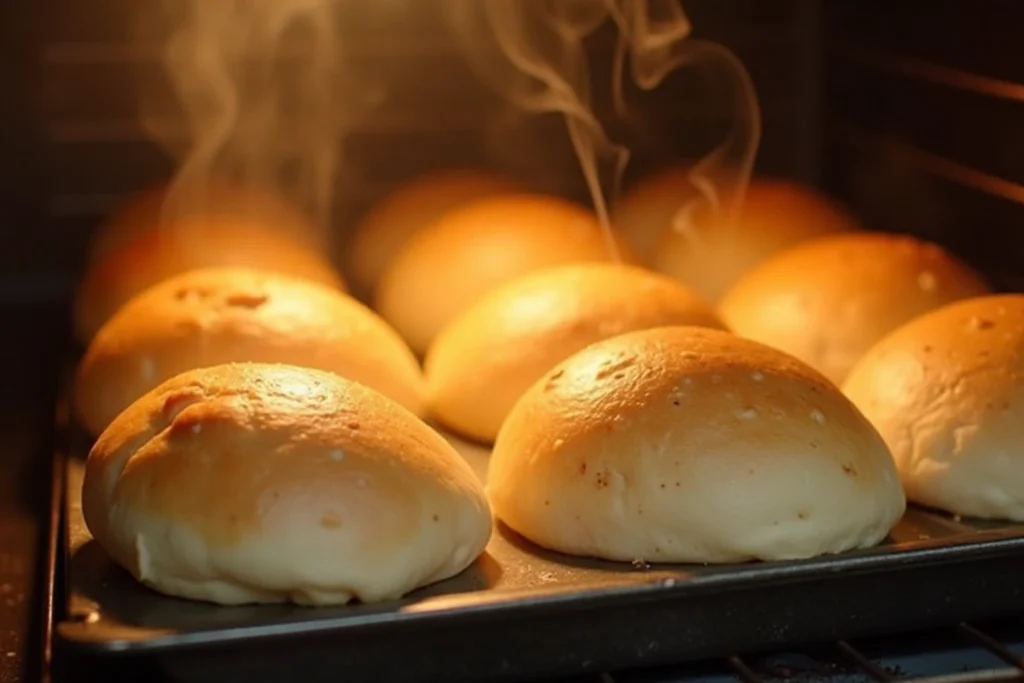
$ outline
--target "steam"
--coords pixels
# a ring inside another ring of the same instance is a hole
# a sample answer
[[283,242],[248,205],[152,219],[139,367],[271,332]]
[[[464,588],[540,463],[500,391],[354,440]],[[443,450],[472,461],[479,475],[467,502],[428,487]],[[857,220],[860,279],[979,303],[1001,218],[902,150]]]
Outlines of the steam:
[[271,190],[289,197],[315,219],[322,229],[329,225],[342,139],[379,100],[382,93],[362,82],[342,49],[334,0],[165,0],[166,17],[175,27],[166,45],[164,64],[186,124],[185,136],[167,125],[167,103],[154,99],[144,100],[143,126],[180,161],[165,210],[173,211],[175,206],[203,204],[211,180],[227,178],[247,186]]
[[[599,218],[608,229],[608,202],[616,196],[630,153],[625,146],[610,140],[596,114],[591,97],[585,40],[609,20],[617,26],[618,38],[611,67],[613,111],[623,118],[629,110],[624,86],[627,62],[633,84],[643,90],[654,90],[677,68],[699,69],[728,94],[734,119],[729,135],[695,165],[689,176],[701,199],[697,205],[681,202],[676,223],[684,232],[693,224],[692,213],[701,208],[711,211],[716,225],[733,226],[741,206],[760,140],[760,114],[754,87],[742,63],[727,48],[709,41],[689,39],[692,27],[678,0],[449,0],[446,5],[451,26],[470,63],[484,81],[524,111],[562,114]],[[606,229],[610,249],[615,249],[610,230]]]
[[[174,155],[179,164],[167,209],[202,204],[212,180],[226,179],[284,194],[308,212],[327,233],[346,139],[383,100],[383,81],[350,52],[342,30],[348,19],[373,19],[375,10],[391,20],[404,16],[403,2],[376,3],[338,0],[163,0],[166,26],[171,26],[163,61],[176,102],[151,97],[144,101],[143,121],[146,129]],[[649,92],[678,69],[694,69],[728,93],[733,119],[729,134],[694,167],[690,178],[700,198],[695,204],[680,198],[679,225],[689,226],[693,210],[705,208],[719,214],[716,224],[734,222],[750,176],[760,136],[760,119],[754,88],[742,64],[723,46],[690,37],[692,27],[678,0],[437,0],[466,59],[482,79],[524,113],[561,113],[597,215],[608,229],[608,203],[615,197],[630,155],[626,145],[609,137],[592,100],[587,41],[604,27],[617,31],[618,39],[612,59],[611,115],[625,118],[629,109],[627,85]],[[166,124],[174,108],[185,122],[185,134]],[[380,41],[389,39],[388,26],[365,25],[381,32]],[[611,231],[606,229],[609,251],[618,255]]]

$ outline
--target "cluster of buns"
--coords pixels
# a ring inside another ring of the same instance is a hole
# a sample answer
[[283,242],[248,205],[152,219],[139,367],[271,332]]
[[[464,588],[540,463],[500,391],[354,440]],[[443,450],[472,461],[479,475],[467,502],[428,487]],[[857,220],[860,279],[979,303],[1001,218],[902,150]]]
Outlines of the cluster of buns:
[[[322,240],[279,200],[259,199],[260,212],[240,211],[242,191],[218,189],[201,209],[169,215],[158,192],[129,206],[98,241],[77,300],[78,333],[89,343],[78,370],[73,403],[80,423],[99,437],[89,457],[83,502],[88,528],[115,560],[148,585],[169,594],[227,604],[284,600],[312,604],[389,599],[464,570],[483,552],[491,532],[491,508],[515,533],[552,550],[619,561],[722,562],[800,558],[875,545],[884,539],[912,500],[967,514],[1024,518],[1024,476],[1014,459],[1024,401],[1024,297],[993,297],[982,278],[935,244],[865,231],[832,201],[791,182],[755,179],[735,215],[702,207],[688,170],[677,167],[634,187],[614,206],[612,227],[581,206],[481,172],[455,171],[427,175],[383,198],[354,229],[343,260],[358,303],[323,253]],[[486,488],[438,432],[423,420],[494,447]]]
[[463,571],[484,551],[493,525],[482,482],[449,444],[421,419],[426,413],[423,375],[415,356],[394,328],[347,293],[313,226],[283,199],[219,182],[204,191],[198,204],[175,205],[167,189],[153,190],[123,207],[97,236],[77,298],[77,331],[87,346],[77,372],[72,401],[78,422],[98,438],[87,460],[82,512],[95,539],[140,581],[166,594],[227,604],[288,601],[317,605],[389,599]]

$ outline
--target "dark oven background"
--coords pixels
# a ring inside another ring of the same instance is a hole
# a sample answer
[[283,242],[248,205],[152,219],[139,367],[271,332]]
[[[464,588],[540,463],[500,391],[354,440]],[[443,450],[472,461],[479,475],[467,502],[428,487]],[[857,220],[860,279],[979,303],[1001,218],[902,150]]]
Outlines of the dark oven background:
[[[1024,157],[1016,149],[1024,134],[1024,56],[1017,29],[1024,21],[1024,4],[1011,0],[968,3],[919,0],[684,0],[696,34],[722,42],[735,50],[752,74],[761,100],[764,135],[758,159],[759,172],[792,176],[822,186],[850,203],[873,227],[914,233],[945,243],[994,276],[1004,286],[1019,287],[1024,260]],[[148,139],[137,120],[134,84],[140,76],[159,87],[164,78],[159,63],[159,30],[137,35],[134,13],[143,3],[114,0],[6,0],[4,82],[8,98],[1,110],[6,138],[3,243],[0,253],[0,297],[56,300],[67,296],[91,229],[115,200],[172,173],[173,161]],[[542,188],[583,197],[580,175],[558,116],[511,118],[498,100],[478,84],[441,36],[436,0],[414,0],[386,38],[353,31],[353,48],[386,75],[392,96],[379,114],[348,141],[334,222],[339,236],[369,203],[403,178],[433,167],[452,164],[498,165],[505,171],[531,179]],[[722,132],[722,112],[691,105],[706,94],[695,80],[682,78],[644,106],[654,129],[667,133],[638,146],[629,178],[672,159],[705,151]],[[608,36],[595,40],[595,62],[607,62]]]

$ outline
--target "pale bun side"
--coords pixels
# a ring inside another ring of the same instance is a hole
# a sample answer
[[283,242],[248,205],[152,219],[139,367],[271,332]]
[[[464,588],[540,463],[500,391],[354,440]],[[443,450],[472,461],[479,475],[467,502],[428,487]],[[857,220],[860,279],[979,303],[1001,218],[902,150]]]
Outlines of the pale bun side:
[[76,337],[86,344],[101,326],[122,306],[135,295],[169,277],[192,270],[221,266],[246,267],[291,275],[345,290],[345,286],[339,274],[321,253],[286,233],[264,224],[217,217],[187,218],[147,231],[107,252],[88,267],[79,286],[75,301],[74,316]]
[[930,312],[898,328],[875,345],[852,370],[843,386],[845,392],[880,431],[894,455],[909,500],[966,516],[1024,521],[1024,294],[976,297]]
[[656,269],[680,280],[710,302],[717,303],[728,289],[744,274],[774,254],[808,239],[828,234],[858,230],[857,221],[841,207],[813,189],[790,181],[770,179],[753,179],[747,189],[743,206],[734,226],[717,224],[706,218],[707,212],[696,210],[688,217],[693,224],[681,231],[678,226],[668,226],[661,234],[655,263]]
[[593,342],[630,331],[669,325],[695,325],[722,329],[723,325],[710,306],[675,280],[637,267],[606,263],[593,263],[553,267],[522,276],[484,295],[438,334],[425,359],[428,403],[432,415],[451,429],[479,441],[492,442],[512,406],[529,387],[555,365]]
[[180,184],[164,183],[153,186],[130,197],[115,207],[112,213],[93,235],[89,255],[90,263],[150,232],[181,219],[197,219],[241,221],[261,223],[311,247],[321,247],[324,240],[322,232],[300,209],[275,192],[210,177],[198,187],[195,183]]
[[981,277],[937,245],[906,236],[862,232],[828,236],[809,241],[778,254],[743,276],[725,296],[717,309],[729,327],[738,334],[786,351],[815,367],[838,385],[867,348],[899,325],[929,311],[960,299],[985,294],[990,290]]
[[882,438],[848,400],[821,375],[786,354],[717,330],[677,327],[634,332],[599,342],[570,357],[538,382],[517,403],[500,431],[490,463],[488,492],[495,514],[514,530],[543,547],[576,555],[625,561],[715,563],[802,558],[875,545],[883,540],[905,511],[905,500],[894,465]]
[[445,213],[461,205],[488,196],[517,191],[517,185],[510,180],[482,171],[455,169],[429,173],[400,186],[375,204],[356,226],[345,251],[346,275],[354,293],[361,299],[370,300],[374,289],[383,271],[411,236],[441,217]]
[[[439,220],[410,238],[385,271],[375,295],[375,307],[402,335],[417,354],[423,354],[437,333],[485,292],[516,277],[542,268],[576,262],[613,261],[615,256],[596,216],[581,206],[556,197],[532,194],[507,194],[479,200],[447,213]],[[628,261],[632,258],[620,243],[619,250]]]
[[74,406],[78,419],[93,434],[99,433],[129,404],[162,382],[178,374],[196,368],[243,361],[301,365],[333,372],[371,387],[420,415],[425,413],[422,376],[415,357],[395,331],[369,309],[337,290],[309,281],[252,269],[219,268],[191,271],[168,279],[134,297],[111,318],[94,337],[79,365],[74,390]]
[[467,463],[435,432],[406,410],[370,389],[328,373],[280,365],[243,364],[218,366],[178,375],[137,400],[106,429],[88,455],[81,508],[89,531],[111,557],[144,584],[170,595],[228,605],[287,601],[311,605],[341,604],[356,599],[368,602],[397,598],[413,589],[460,573],[482,553],[491,533],[491,517],[481,484]]

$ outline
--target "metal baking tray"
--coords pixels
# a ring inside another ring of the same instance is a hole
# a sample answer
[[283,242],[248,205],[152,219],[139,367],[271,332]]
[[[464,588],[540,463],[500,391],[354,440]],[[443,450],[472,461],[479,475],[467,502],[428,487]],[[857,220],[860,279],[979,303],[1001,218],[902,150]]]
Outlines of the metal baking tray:
[[[888,541],[876,548],[802,561],[711,566],[677,565],[635,566],[571,557],[540,549],[499,524],[485,555],[461,575],[385,604],[314,608],[281,605],[224,607],[169,598],[144,588],[113,563],[89,535],[80,513],[80,487],[87,442],[73,427],[65,429],[67,446],[57,457],[66,464],[64,514],[64,611],[56,625],[57,646],[70,657],[109,660],[145,658],[162,675],[189,682],[361,680],[396,682],[523,680],[686,661],[820,641],[869,636],[1017,613],[1024,610],[1024,584],[1019,577],[1024,558],[1024,526],[972,521],[911,507]],[[452,443],[483,477],[489,451],[453,438]]]

